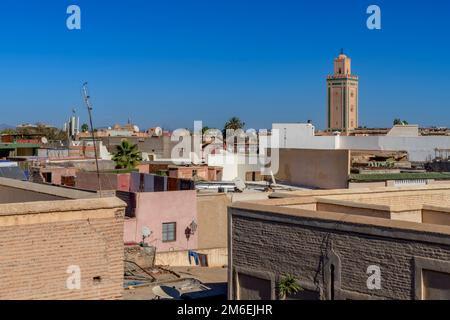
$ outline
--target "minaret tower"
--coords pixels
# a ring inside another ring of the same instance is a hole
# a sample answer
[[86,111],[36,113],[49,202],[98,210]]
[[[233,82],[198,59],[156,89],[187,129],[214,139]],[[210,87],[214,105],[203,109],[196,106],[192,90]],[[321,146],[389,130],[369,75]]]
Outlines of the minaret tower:
[[344,54],[341,48],[341,53],[334,61],[334,74],[327,77],[327,129],[330,131],[337,131],[348,132],[358,127],[358,76],[351,74],[351,59]]

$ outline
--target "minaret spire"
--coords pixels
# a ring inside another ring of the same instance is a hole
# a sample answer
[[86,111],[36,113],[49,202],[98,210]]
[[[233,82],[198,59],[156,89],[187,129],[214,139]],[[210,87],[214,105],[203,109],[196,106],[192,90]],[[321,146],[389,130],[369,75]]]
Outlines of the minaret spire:
[[344,54],[343,48],[341,48],[341,53],[334,61],[334,73],[327,78],[327,126],[328,130],[332,131],[336,130],[344,132],[350,131],[358,127],[358,76],[351,74],[351,59]]

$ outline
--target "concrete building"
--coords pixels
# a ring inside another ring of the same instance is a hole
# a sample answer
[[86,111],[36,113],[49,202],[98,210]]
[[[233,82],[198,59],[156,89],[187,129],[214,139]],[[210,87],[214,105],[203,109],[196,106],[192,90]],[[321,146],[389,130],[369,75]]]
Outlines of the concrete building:
[[[113,190],[130,191],[130,173],[110,172],[101,172],[98,176],[96,172],[90,171],[77,171],[77,172],[74,178],[75,183],[74,187],[81,189],[96,191],[101,190]],[[98,178],[98,177],[100,177],[100,182]]]
[[40,146],[40,137],[31,136],[22,137],[18,135],[12,134],[1,134],[0,151],[0,159],[5,159],[11,156],[32,156],[36,155],[38,150]]
[[332,131],[336,130],[346,132],[350,131],[358,127],[358,76],[351,74],[351,59],[347,57],[341,50],[341,54],[334,60],[334,74],[327,77],[327,130]]
[[325,150],[303,149],[280,149],[279,156],[279,169],[275,176],[277,183],[292,185],[301,187],[326,189],[347,188],[350,174],[351,154],[350,150]]
[[265,158],[257,154],[251,155],[236,153],[225,151],[215,154],[208,154],[207,161],[208,165],[212,167],[221,167],[222,171],[220,176],[222,181],[232,181],[237,178],[238,178],[244,181],[256,181],[256,176],[260,176],[261,168],[263,165]]
[[144,173],[160,174],[164,174],[170,177],[182,179],[189,179],[209,181],[218,181],[222,180],[222,167],[217,167],[205,165],[194,165],[190,163],[185,165],[176,165],[171,161],[158,161],[153,161],[142,162],[138,166],[139,172]]
[[[112,154],[116,152],[116,147],[121,144],[122,140],[126,139],[133,144],[137,144],[140,152],[147,153],[149,157],[156,158],[161,158],[170,159],[173,149],[177,146],[178,142],[171,141],[171,136],[169,132],[164,132],[157,136],[150,135],[142,136],[121,135],[101,136],[99,134],[98,138],[102,141],[103,145],[107,148],[108,152]],[[80,137],[81,140],[89,139],[89,135],[85,137]]]
[[[180,266],[192,266],[193,262],[188,258],[189,249],[205,256],[209,267],[225,267],[228,263],[228,252],[227,245],[228,241],[227,228],[227,208],[231,203],[248,200],[264,199],[268,199],[269,192],[220,193],[206,192],[196,192],[196,211],[194,212],[191,194],[181,194],[166,192],[161,200],[154,199],[153,203],[166,209],[172,205],[166,201],[170,198],[170,201],[180,206],[184,206],[184,208],[177,207],[177,209],[165,210],[160,210],[166,217],[173,216],[173,212],[183,211],[171,220],[173,221],[186,218],[184,223],[177,223],[177,227],[182,226],[179,238],[182,241],[176,242],[169,246],[169,251],[158,251],[156,254],[156,263],[161,265]],[[193,236],[196,240],[196,248],[191,240],[187,242],[185,237],[182,232],[189,222],[191,215],[197,226]],[[151,218],[158,229],[161,228],[160,221],[156,221],[157,217],[149,218],[147,220],[149,224]],[[157,243],[157,238],[152,237],[148,244]],[[180,205],[180,201],[186,204]],[[156,204],[160,200],[161,204]],[[191,210],[190,215],[187,210]],[[149,210],[144,214],[148,214]]]
[[85,192],[9,179],[0,178],[0,299],[118,299],[122,297],[123,285],[123,222],[125,203],[114,197],[108,198],[100,198],[94,193]]
[[437,136],[429,135],[425,136],[419,135],[418,131],[410,126],[395,126],[385,135],[356,136],[334,135],[316,135],[314,126],[312,124],[288,123],[273,123],[272,130],[278,130],[279,136],[279,143],[280,149],[284,148],[301,149],[327,149],[364,150],[403,151],[407,152],[410,161],[421,162],[429,161],[435,157],[435,149],[450,149],[450,136]]
[[229,209],[228,235],[229,241],[229,299],[274,299],[278,297],[276,288],[281,278],[288,274],[293,274],[304,291],[287,299],[418,299],[450,299],[450,201],[450,185],[443,186],[411,187],[403,189],[381,188],[350,190],[304,191],[274,194],[275,199],[235,203]]
[[193,223],[198,224],[197,219],[196,194],[196,190],[185,190],[181,191],[153,192],[137,192],[133,193],[134,202],[133,215],[128,217],[125,221],[124,242],[142,242],[142,233],[143,227],[147,227],[152,234],[143,241],[150,245],[155,246],[157,251],[174,251],[194,249],[198,249],[198,232],[195,231],[187,237],[185,233],[187,227],[190,227]]
[[279,149],[279,168],[275,175],[275,179],[277,183],[306,188],[319,189],[354,188],[382,186],[397,186],[401,187],[411,185],[428,185],[450,182],[450,176],[449,172],[426,172],[422,170],[412,168],[406,153],[402,152],[347,150],[296,149]]

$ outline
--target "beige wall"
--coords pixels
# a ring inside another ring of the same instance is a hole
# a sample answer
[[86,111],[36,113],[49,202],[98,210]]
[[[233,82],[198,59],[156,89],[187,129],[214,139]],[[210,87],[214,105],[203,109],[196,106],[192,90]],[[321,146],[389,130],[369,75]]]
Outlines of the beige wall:
[[364,207],[358,206],[356,202],[353,206],[350,202],[346,204],[330,203],[324,203],[319,201],[317,204],[317,211],[321,211],[343,213],[348,214],[368,216],[372,217],[376,217],[390,219],[390,211],[388,207],[386,210],[375,208],[375,205],[371,206],[374,208]]
[[[54,202],[44,202],[9,204],[0,204],[0,299],[121,299],[123,288],[123,220],[125,203],[116,198],[69,200]],[[66,272],[70,266],[79,266],[81,283],[79,290],[66,288],[66,282],[70,274]]]
[[386,186],[386,182],[385,181],[379,182],[349,182],[348,188],[350,189],[361,188],[365,188],[380,187],[384,187]]
[[350,150],[323,150],[301,149],[279,149],[279,170],[276,176],[276,180],[282,181],[296,185],[317,188],[329,189],[348,188],[348,178],[350,171]]
[[422,211],[419,207],[419,209],[413,210],[414,209],[409,210],[395,211],[391,211],[391,219],[394,220],[408,221],[420,223],[422,222]]
[[426,223],[442,225],[446,225],[450,226],[450,213],[447,208],[441,208],[441,210],[446,210],[444,211],[438,211],[439,209],[424,208],[422,211],[422,223]]
[[40,193],[33,191],[23,190],[0,185],[0,203],[17,203],[21,202],[40,201],[59,200],[63,200],[64,198],[49,194]]
[[197,197],[197,208],[198,230],[198,248],[201,249],[216,248],[227,247],[227,207],[231,202],[225,194],[217,194],[205,195],[199,194]]
[[[196,264],[191,260],[192,264],[189,263],[188,252],[187,250],[180,250],[182,251],[177,251],[157,252],[155,258],[155,264],[162,266],[193,266]],[[222,267],[228,264],[228,251],[226,247],[222,248],[205,249],[195,250],[196,252],[207,255],[208,267]]]
[[90,198],[97,197],[96,193],[86,192],[78,190],[75,190],[68,188],[57,187],[49,185],[29,182],[5,178],[0,178],[0,204],[5,203],[16,203],[38,201],[48,201],[83,198]]

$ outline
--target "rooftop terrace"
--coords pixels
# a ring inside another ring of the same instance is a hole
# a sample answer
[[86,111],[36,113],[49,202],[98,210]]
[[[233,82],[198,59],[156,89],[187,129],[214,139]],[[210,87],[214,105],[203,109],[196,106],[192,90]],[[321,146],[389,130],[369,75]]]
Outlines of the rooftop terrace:
[[[414,222],[414,228],[421,228],[426,224],[445,226],[450,233],[450,185],[439,185],[419,186],[399,188],[392,187],[380,188],[321,190],[282,192],[272,194],[269,200],[243,202],[235,204],[234,207],[249,209],[253,208],[257,211],[261,211],[293,215],[306,217],[311,216],[328,220],[337,220],[344,219],[348,221],[353,219],[355,223],[374,224],[380,223],[392,226],[400,226],[411,227]],[[382,218],[375,220],[370,218]]]
[[[41,184],[5,178],[0,178],[0,204],[42,201],[68,200],[71,199],[81,199],[98,198],[98,194],[94,192],[89,192],[72,189]],[[1,206],[0,208],[0,214],[1,212]]]

